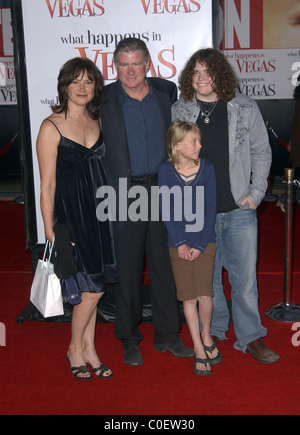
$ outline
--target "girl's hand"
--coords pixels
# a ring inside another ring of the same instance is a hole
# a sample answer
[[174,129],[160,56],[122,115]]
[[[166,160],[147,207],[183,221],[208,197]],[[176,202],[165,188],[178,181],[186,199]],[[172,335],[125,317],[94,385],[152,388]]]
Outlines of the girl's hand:
[[189,261],[194,261],[198,259],[200,257],[201,253],[202,252],[196,249],[191,249],[191,260]]
[[179,258],[184,260],[191,261],[191,249],[186,245],[182,245],[177,249],[178,251]]

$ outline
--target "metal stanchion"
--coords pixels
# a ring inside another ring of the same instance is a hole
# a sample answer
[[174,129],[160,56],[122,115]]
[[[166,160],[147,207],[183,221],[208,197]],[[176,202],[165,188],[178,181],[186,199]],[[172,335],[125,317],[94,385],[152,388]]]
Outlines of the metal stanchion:
[[[278,201],[277,200],[277,195],[272,194],[271,189],[271,180],[269,175],[268,182],[268,188],[265,196],[263,200],[263,201],[268,202]],[[265,122],[267,130],[272,132],[275,133],[273,129],[271,127],[269,122]],[[278,136],[277,137],[278,139]]]
[[266,311],[266,315],[269,319],[286,322],[296,322],[300,321],[300,306],[292,303],[292,260],[293,238],[293,191],[295,170],[289,168],[284,171],[286,187],[285,190],[285,253],[284,276],[284,302],[275,305]]

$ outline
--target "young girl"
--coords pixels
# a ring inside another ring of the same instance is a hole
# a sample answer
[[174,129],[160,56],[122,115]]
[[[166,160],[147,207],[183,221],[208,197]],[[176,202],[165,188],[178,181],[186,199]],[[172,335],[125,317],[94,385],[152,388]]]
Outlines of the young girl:
[[[222,360],[222,356],[213,342],[210,332],[210,328],[213,305],[212,299],[213,295],[212,282],[216,249],[216,238],[214,229],[216,216],[216,183],[213,165],[209,161],[199,158],[201,147],[201,138],[200,131],[196,125],[188,122],[177,121],[172,123],[169,129],[167,139],[167,145],[169,160],[163,162],[160,166],[158,175],[159,187],[166,186],[170,189],[175,186],[180,186],[182,193],[182,220],[176,220],[178,215],[175,204],[179,200],[170,194],[170,212],[168,220],[163,217],[168,233],[168,239],[171,262],[177,289],[177,299],[183,302],[184,312],[194,345],[195,353],[194,373],[199,376],[206,376],[211,374],[211,365],[219,364]],[[186,202],[188,197],[195,213],[197,187],[204,187],[204,226],[202,230],[197,232],[190,232],[191,224],[190,219],[185,218],[185,212],[188,208]],[[185,185],[191,189],[191,195],[185,196]],[[199,314],[202,325],[202,331],[200,334]],[[165,203],[161,201],[161,208],[165,207]]]

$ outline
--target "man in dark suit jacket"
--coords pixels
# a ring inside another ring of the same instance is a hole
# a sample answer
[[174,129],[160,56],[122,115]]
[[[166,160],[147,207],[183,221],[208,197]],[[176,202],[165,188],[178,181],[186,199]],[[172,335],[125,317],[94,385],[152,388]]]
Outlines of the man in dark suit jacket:
[[[157,172],[159,164],[166,156],[166,135],[171,119],[171,105],[177,100],[177,88],[174,84],[166,80],[154,78],[146,78],[150,60],[149,52],[144,42],[135,38],[127,38],[119,43],[114,54],[114,61],[119,77],[118,81],[105,87],[102,94],[101,105],[101,114],[106,152],[103,162],[110,185],[114,187],[118,201],[120,179],[127,182],[127,194],[132,186],[142,186],[147,190],[149,199],[151,187],[157,185]],[[173,276],[170,264],[165,227],[161,221],[121,220],[115,222],[115,241],[119,282],[116,288],[116,307],[115,330],[116,337],[122,341],[124,348],[124,362],[129,365],[143,365],[143,359],[138,346],[143,338],[138,328],[142,320],[142,308],[141,299],[144,258],[146,254],[151,284],[151,298],[154,329],[154,348],[161,352],[170,351],[173,355],[181,357],[193,357],[194,352],[183,345],[178,333],[180,329],[180,322]],[[119,204],[118,212],[124,215],[124,205]]]

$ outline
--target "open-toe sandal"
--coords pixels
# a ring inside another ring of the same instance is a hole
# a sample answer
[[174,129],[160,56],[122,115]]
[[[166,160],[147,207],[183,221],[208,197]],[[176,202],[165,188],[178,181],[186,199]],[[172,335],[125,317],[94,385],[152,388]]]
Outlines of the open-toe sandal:
[[[92,380],[93,378],[89,371],[88,367],[84,365],[83,365],[79,367],[70,367],[73,377],[80,380]],[[82,375],[87,375],[85,374],[89,373],[89,376],[79,376]],[[67,359],[67,360],[70,365],[70,362],[68,358]]]
[[[197,376],[210,376],[212,371],[207,369],[207,365],[211,363],[210,362],[208,358],[205,359],[195,358],[194,363],[194,374]],[[197,364],[199,364],[200,363],[204,365],[205,365],[206,369],[207,370],[203,370],[197,369]]]
[[[92,369],[96,376],[97,377],[105,379],[108,379],[113,377],[113,374],[110,368],[109,368],[102,363],[99,368],[94,368],[89,364],[87,363]],[[111,372],[109,375],[105,376],[106,371],[107,372],[109,371]]]

